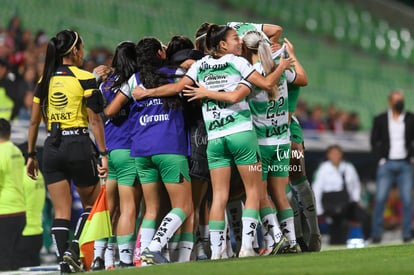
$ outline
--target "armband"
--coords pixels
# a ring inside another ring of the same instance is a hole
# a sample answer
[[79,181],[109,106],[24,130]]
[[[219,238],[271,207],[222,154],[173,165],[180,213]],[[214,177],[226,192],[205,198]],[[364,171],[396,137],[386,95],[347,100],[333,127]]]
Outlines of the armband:
[[104,109],[104,101],[102,93],[99,90],[95,89],[92,93],[92,95],[86,98],[86,106],[92,110],[96,113],[101,113]]

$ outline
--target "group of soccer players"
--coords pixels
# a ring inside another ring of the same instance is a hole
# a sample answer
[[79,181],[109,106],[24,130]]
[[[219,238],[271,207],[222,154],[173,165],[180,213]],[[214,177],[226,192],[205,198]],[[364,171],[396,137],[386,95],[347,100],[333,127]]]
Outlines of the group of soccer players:
[[230,22],[223,25],[204,23],[197,30],[194,42],[184,36],[174,36],[165,47],[156,37],[144,37],[136,44],[126,41],[117,46],[111,67],[101,66],[94,71],[106,101],[103,113],[106,117],[105,132],[109,169],[107,182],[114,237],[109,239],[95,241],[95,254],[91,269],[114,269],[114,242],[118,245],[120,267],[209,259],[216,260],[231,257],[246,257],[321,250],[321,243],[313,193],[305,173],[303,137],[299,122],[294,115],[300,87],[306,86],[308,81],[305,70],[295,55],[293,44],[286,38],[281,41],[282,29],[279,25]]

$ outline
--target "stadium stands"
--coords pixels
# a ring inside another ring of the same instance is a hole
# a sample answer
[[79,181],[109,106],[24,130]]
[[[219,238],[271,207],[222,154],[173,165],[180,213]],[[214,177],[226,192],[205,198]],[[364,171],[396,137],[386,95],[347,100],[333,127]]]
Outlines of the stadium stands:
[[28,27],[34,30],[44,29],[49,36],[63,28],[77,28],[85,39],[87,50],[95,46],[103,45],[113,49],[118,42],[125,40],[137,41],[142,36],[155,35],[165,42],[174,34],[182,34],[192,37],[197,26],[204,21],[222,23],[229,21],[267,22],[283,25],[284,35],[294,43],[297,54],[306,68],[309,75],[309,85],[302,94],[301,98],[312,104],[320,103],[326,105],[333,101],[345,110],[357,111],[361,117],[363,129],[368,130],[371,125],[372,116],[385,108],[386,104],[385,98],[390,89],[397,87],[406,90],[407,102],[414,102],[414,94],[410,92],[414,83],[410,71],[414,64],[413,39],[407,28],[394,28],[386,21],[373,15],[368,11],[344,1],[318,0],[311,1],[305,0],[287,1],[265,0],[259,1],[237,0],[220,0],[204,1],[183,0],[177,1],[143,0],[139,1],[129,0],[118,1],[114,0],[73,0],[69,1],[31,0],[2,0],[5,9],[0,9],[0,15],[6,25],[9,18],[16,13],[21,15],[24,27]]

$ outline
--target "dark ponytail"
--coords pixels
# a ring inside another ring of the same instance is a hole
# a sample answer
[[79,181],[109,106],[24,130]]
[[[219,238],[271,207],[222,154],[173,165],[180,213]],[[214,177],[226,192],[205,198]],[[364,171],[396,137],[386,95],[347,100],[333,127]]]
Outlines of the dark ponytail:
[[138,69],[137,58],[136,46],[134,42],[128,41],[124,41],[119,43],[115,51],[112,61],[112,68],[114,68],[114,73],[119,76],[115,81],[112,86],[113,87],[119,86],[124,82],[128,81],[129,77],[135,73]]
[[69,30],[65,30],[56,34],[48,43],[45,60],[44,68],[41,81],[38,86],[40,99],[41,103],[45,104],[43,100],[47,100],[48,93],[50,80],[53,75],[58,67],[62,65],[62,61],[64,56],[68,56],[74,48],[79,49],[82,42],[81,38],[76,31]]
[[195,48],[205,53],[207,52],[205,44],[206,39],[206,35],[209,28],[212,24],[210,23],[205,22],[200,25],[195,34]]
[[[162,44],[157,38],[153,37],[145,37],[138,42],[136,47],[137,51],[138,71],[142,84],[147,88],[153,88],[168,84],[170,79],[174,77],[175,72],[171,75],[168,75],[160,70],[161,68],[165,66],[165,61],[158,55],[158,51],[162,49]],[[181,108],[181,100],[178,96],[162,97],[164,110],[173,109],[177,109]]]
[[209,54],[213,56],[215,56],[220,50],[220,41],[224,41],[228,31],[232,29],[232,28],[226,25],[221,25],[211,24],[208,29],[207,31],[205,43],[206,49]]

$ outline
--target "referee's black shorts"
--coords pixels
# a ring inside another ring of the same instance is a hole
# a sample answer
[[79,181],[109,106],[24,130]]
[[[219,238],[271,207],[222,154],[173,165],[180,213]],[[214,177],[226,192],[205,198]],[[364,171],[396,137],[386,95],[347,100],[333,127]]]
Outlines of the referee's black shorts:
[[97,161],[98,157],[96,148],[89,136],[90,135],[81,135],[77,136],[62,136],[61,140],[57,146],[54,145],[55,139],[51,137],[46,138],[43,151],[43,173],[46,184],[50,184],[67,179],[68,180],[73,182],[75,186],[82,187],[96,185],[99,181],[97,166]]

